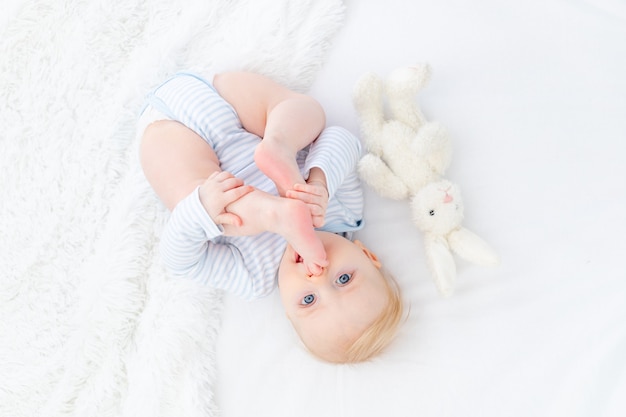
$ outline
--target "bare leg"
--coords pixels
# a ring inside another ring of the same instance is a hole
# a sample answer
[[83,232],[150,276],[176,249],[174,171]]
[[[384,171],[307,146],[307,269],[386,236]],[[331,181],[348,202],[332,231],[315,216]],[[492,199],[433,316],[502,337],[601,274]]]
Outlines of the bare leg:
[[213,84],[221,96],[234,107],[245,129],[263,138],[255,152],[255,161],[260,170],[274,182],[281,196],[285,196],[287,190],[293,189],[295,183],[304,183],[296,162],[296,153],[314,141],[325,126],[325,114],[320,104],[311,97],[291,91],[267,78],[257,74],[241,72],[217,74]]
[[221,171],[218,159],[212,148],[195,132],[178,122],[169,120],[153,122],[146,129],[142,139],[140,151],[141,163],[146,177],[160,199],[170,211],[183,199],[206,180],[214,171]]
[[[221,171],[217,157],[213,150],[203,139],[190,129],[178,122],[165,120],[150,124],[143,135],[141,146],[141,163],[147,179],[165,205],[171,210],[214,172]],[[243,225],[239,227],[224,224],[225,234],[233,236],[251,235],[266,231],[277,233],[284,237],[301,256],[309,263],[325,266],[326,255],[323,246],[314,232],[310,211],[305,203],[298,200],[276,197],[256,189],[225,208],[242,219]]]

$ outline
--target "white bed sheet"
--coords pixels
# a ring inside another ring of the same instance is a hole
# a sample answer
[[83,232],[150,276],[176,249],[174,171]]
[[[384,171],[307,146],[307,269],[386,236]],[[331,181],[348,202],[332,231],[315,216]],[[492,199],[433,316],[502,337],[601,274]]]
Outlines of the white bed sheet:
[[460,184],[466,204],[466,226],[487,240],[500,253],[501,265],[491,270],[459,261],[457,294],[447,300],[439,297],[426,269],[420,232],[411,225],[407,203],[382,199],[366,188],[366,227],[358,234],[399,280],[410,314],[388,352],[370,363],[338,366],[320,363],[303,351],[283,314],[277,294],[249,304],[227,295],[217,350],[218,363],[217,402],[224,416],[502,416],[626,416],[626,273],[622,259],[626,253],[626,4],[622,1],[501,1],[347,1],[347,18],[311,91],[325,106],[330,124],[340,124],[358,134],[358,122],[349,97],[356,78],[370,70],[383,76],[396,67],[426,61],[433,66],[433,79],[418,98],[427,116],[449,128],[455,152],[447,177]]

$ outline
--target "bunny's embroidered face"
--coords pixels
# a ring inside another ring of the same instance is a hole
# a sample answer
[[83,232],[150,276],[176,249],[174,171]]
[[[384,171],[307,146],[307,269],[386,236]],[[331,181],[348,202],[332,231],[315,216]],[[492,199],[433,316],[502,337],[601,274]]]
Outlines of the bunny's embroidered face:
[[458,186],[446,180],[442,180],[429,184],[420,190],[412,199],[411,205],[413,220],[420,230],[438,235],[444,235],[461,225],[463,218],[463,204]]

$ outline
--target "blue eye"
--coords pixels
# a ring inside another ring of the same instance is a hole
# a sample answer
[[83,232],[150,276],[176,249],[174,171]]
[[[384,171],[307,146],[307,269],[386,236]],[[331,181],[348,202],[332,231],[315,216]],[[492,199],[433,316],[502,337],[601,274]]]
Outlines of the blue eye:
[[349,274],[342,274],[336,281],[337,284],[340,285],[346,285],[351,279],[351,275]]
[[308,294],[302,299],[301,304],[307,306],[313,304],[315,301],[315,295],[311,294]]

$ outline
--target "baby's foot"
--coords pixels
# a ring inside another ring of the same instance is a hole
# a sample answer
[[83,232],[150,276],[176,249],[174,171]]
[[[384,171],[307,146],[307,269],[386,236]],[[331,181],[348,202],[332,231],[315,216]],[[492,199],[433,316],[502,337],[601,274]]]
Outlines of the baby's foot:
[[325,249],[319,238],[315,232],[312,223],[311,214],[306,204],[298,200],[283,199],[282,203],[285,205],[283,215],[278,218],[275,225],[279,234],[283,236],[292,247],[300,256],[310,272],[316,275],[320,273],[322,268],[327,266],[327,262]]
[[264,138],[257,146],[255,153],[255,161],[259,169],[269,178],[274,182],[280,195],[284,197],[288,189],[292,189],[295,183],[304,183],[304,180],[299,171],[295,156],[291,151],[280,144],[268,138]]

